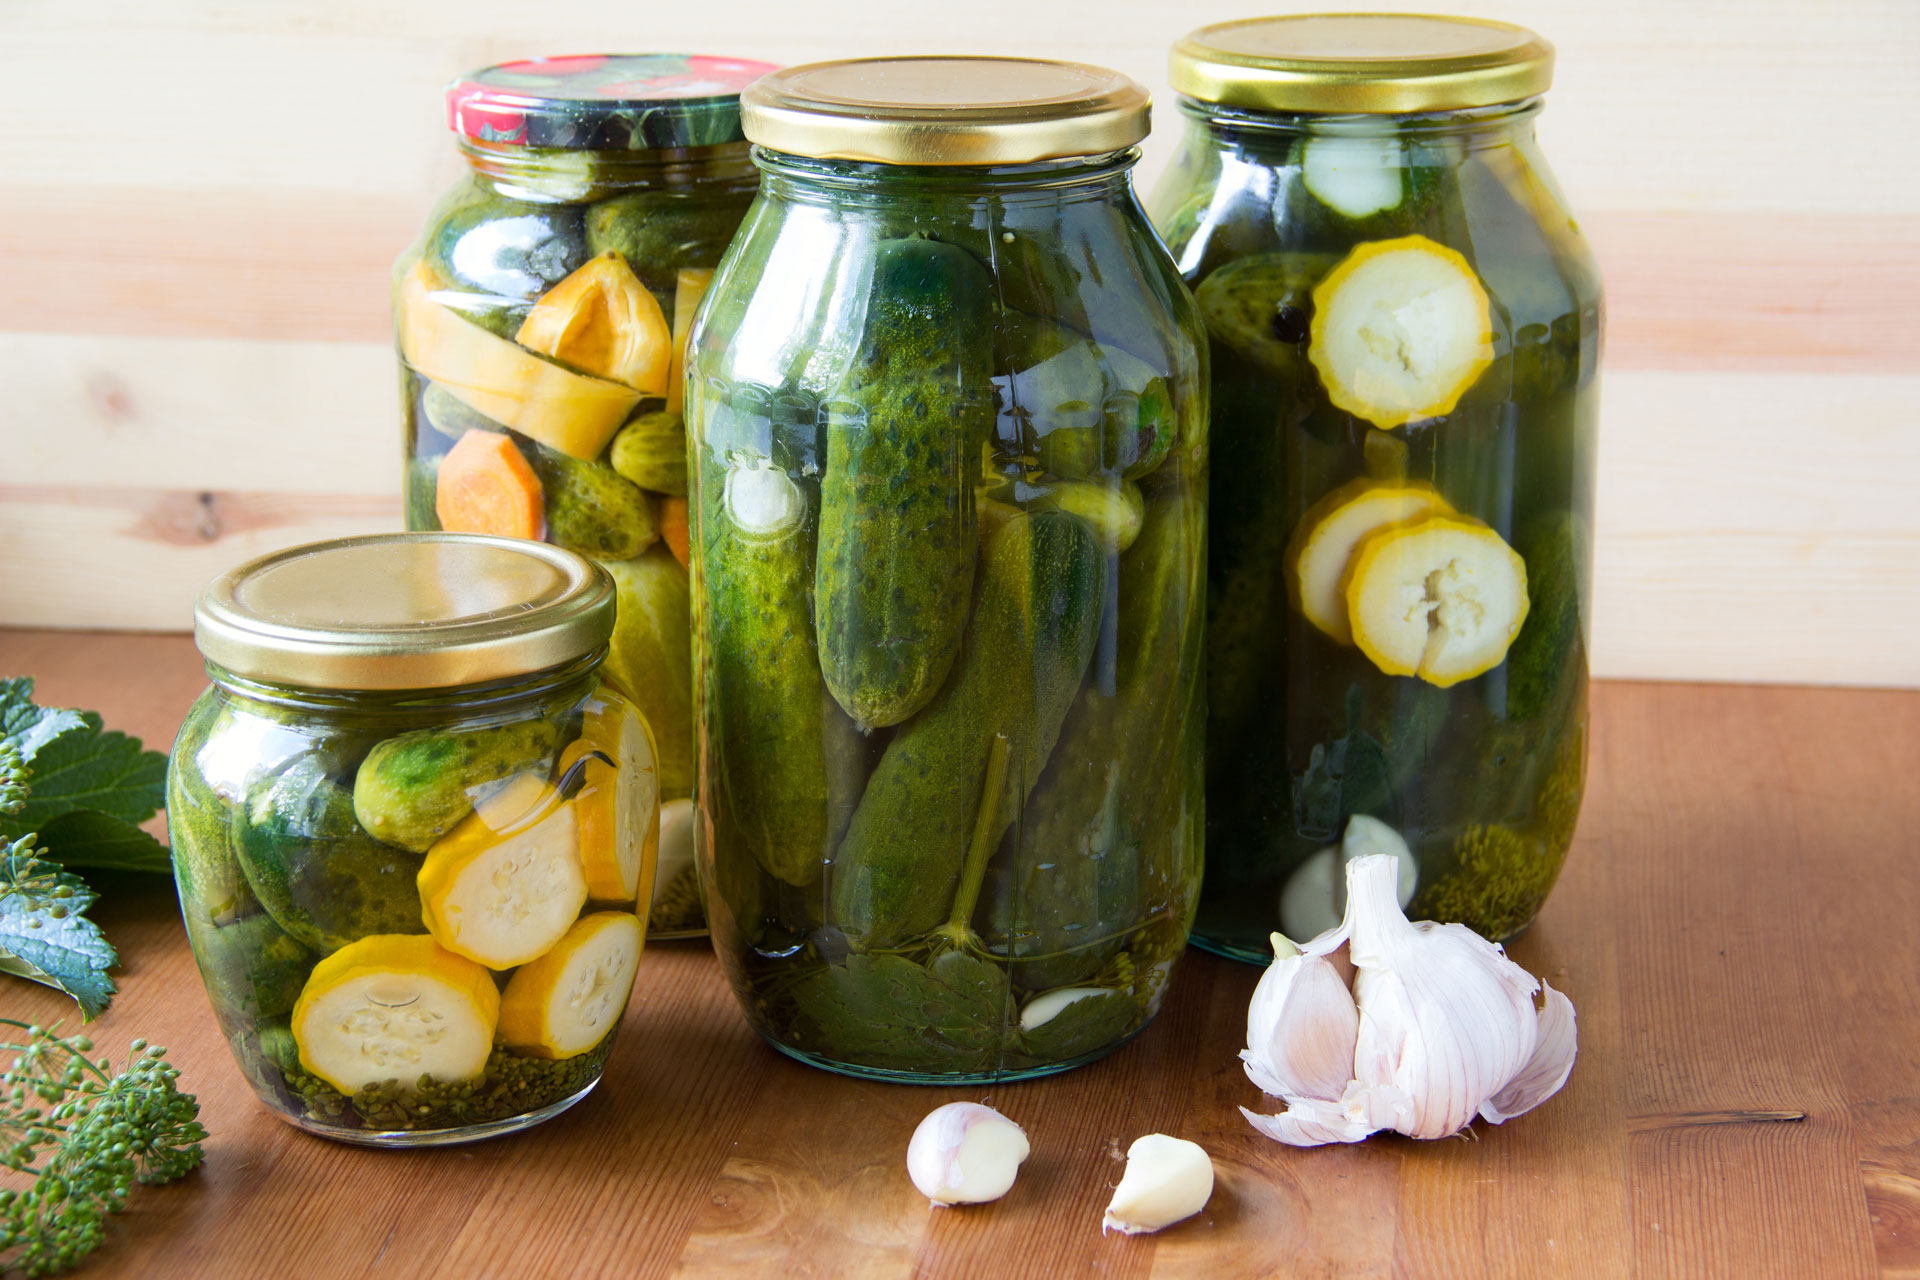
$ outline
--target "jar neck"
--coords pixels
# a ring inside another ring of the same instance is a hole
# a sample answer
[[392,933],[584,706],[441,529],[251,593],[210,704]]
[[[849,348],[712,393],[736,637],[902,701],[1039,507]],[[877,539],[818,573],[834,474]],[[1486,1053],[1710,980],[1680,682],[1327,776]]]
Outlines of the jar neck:
[[528,201],[573,202],[590,193],[597,199],[624,191],[685,188],[753,190],[757,177],[747,142],[688,148],[608,151],[497,146],[462,138],[458,145],[470,169],[502,194]]
[[761,171],[762,190],[770,196],[796,201],[835,204],[884,204],[901,197],[919,200],[990,198],[999,202],[1126,199],[1130,196],[1129,173],[1140,157],[1137,147],[1094,156],[1071,157],[1021,164],[982,166],[897,165],[808,157],[755,146],[752,158]]
[[1471,149],[1509,145],[1532,138],[1535,120],[1544,102],[1538,97],[1516,102],[1461,110],[1400,115],[1362,114],[1290,113],[1225,106],[1181,96],[1178,104],[1189,122],[1189,136],[1199,135],[1214,147],[1227,150],[1268,150],[1289,145],[1296,139],[1314,136],[1375,137],[1389,135],[1414,141],[1442,142]]
[[553,702],[567,702],[586,695],[608,651],[604,646],[571,662],[510,678],[444,688],[417,690],[327,690],[253,680],[208,661],[205,666],[210,679],[229,697],[308,713],[319,717],[346,712],[362,718],[389,715],[396,720],[415,720],[425,714],[468,715],[512,712]]

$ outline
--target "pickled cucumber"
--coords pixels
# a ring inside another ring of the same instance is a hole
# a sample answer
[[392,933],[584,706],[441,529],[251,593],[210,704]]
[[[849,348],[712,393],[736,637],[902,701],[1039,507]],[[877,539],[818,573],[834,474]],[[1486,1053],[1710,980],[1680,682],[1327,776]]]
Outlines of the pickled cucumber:
[[421,859],[369,837],[355,820],[351,795],[328,776],[323,760],[311,756],[296,760],[234,812],[233,842],[243,873],[267,913],[292,939],[328,953],[371,933],[423,933],[420,899],[414,883]]
[[421,394],[420,405],[421,417],[431,429],[455,442],[469,430],[506,431],[504,426],[471,407],[439,383],[423,379],[425,387]]
[[[943,923],[948,917],[976,824],[989,824],[993,841],[1013,821],[1047,761],[1091,659],[1105,605],[1106,569],[1098,538],[1086,521],[1062,512],[1041,512],[1011,520],[987,548],[966,648],[953,677],[926,710],[894,735],[866,788],[833,863],[829,887],[832,918],[859,947],[892,948]],[[1007,763],[1004,795],[981,794],[998,738],[1005,738]]]
[[712,667],[710,713],[718,740],[719,784],[731,822],[768,873],[792,885],[812,884],[847,824],[860,780],[857,762],[863,754],[856,727],[829,695],[819,665],[809,588],[812,546],[805,493],[783,472],[768,467],[716,475],[702,485],[705,587],[702,624]]
[[638,415],[622,428],[612,445],[607,459],[615,471],[642,489],[670,495],[685,496],[688,491],[687,442],[681,413],[662,410]]
[[189,916],[188,923],[194,953],[217,1014],[226,1021],[284,1017],[291,1012],[319,954],[282,930],[268,914],[258,914],[224,926],[213,926]]
[[548,540],[555,544],[597,558],[624,560],[640,555],[659,538],[658,501],[603,462],[581,460],[530,441],[523,448],[543,488]]
[[1557,705],[1561,691],[1572,688],[1585,665],[1583,616],[1587,587],[1581,559],[1590,542],[1583,521],[1570,511],[1556,510],[1544,514],[1522,530],[1515,547],[1523,559],[1530,602],[1526,621],[1507,654],[1507,716],[1514,721],[1531,720]]
[[659,779],[663,795],[685,794],[693,785],[692,680],[689,581],[687,572],[664,545],[656,544],[635,559],[599,561],[616,582],[617,618],[604,668],[606,676],[640,709],[653,732],[659,753]]
[[866,322],[855,361],[829,403],[815,579],[818,641],[826,683],[841,706],[865,728],[899,724],[933,699],[959,651],[974,571],[977,536],[972,480],[979,449],[993,427],[991,277],[964,249],[930,239],[906,238],[885,242],[877,249]]
[[1167,457],[1177,426],[1166,382],[1148,363],[1118,348],[1104,346],[1063,324],[1007,311],[999,329],[1003,365],[1011,371],[993,379],[999,416],[998,436],[1003,448],[1035,456],[1045,470],[1064,479],[1080,479],[1104,473],[1136,478],[1154,470]]
[[718,198],[710,188],[696,195],[655,190],[635,191],[598,202],[585,210],[584,233],[587,250],[594,255],[612,250],[620,253],[645,284],[670,311],[679,267],[709,267],[718,261],[730,243],[751,200],[752,190],[741,191],[735,199]]
[[537,299],[592,256],[580,208],[566,205],[524,202],[502,196],[477,179],[449,199],[426,240],[426,260],[434,274],[448,287],[440,301],[458,308],[464,317],[503,338],[511,338]]
[[367,833],[389,844],[421,854],[472,810],[476,791],[531,769],[547,773],[561,744],[560,727],[543,718],[482,727],[418,730],[387,739],[374,747],[359,767],[353,789],[353,813]]
[[437,479],[441,455],[417,455],[408,461],[404,478],[404,497],[405,527],[410,531],[438,531],[441,527],[437,512]]

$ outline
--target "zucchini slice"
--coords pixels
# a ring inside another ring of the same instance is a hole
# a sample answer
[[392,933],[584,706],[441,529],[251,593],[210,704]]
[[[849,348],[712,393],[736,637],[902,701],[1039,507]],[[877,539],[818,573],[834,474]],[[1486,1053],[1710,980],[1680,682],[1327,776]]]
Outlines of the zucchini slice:
[[1301,174],[1304,185],[1321,203],[1348,219],[1358,220],[1398,207],[1404,198],[1408,163],[1404,145],[1394,136],[1360,136],[1320,134],[1309,138],[1302,149]]
[[1288,587],[1295,605],[1312,625],[1340,644],[1350,645],[1354,642],[1342,584],[1356,549],[1368,535],[1389,525],[1452,511],[1434,488],[1424,484],[1380,485],[1362,477],[1328,493],[1303,515],[1290,542],[1284,564]]
[[1524,560],[1494,531],[1476,521],[1453,515],[1441,515],[1376,531],[1361,543],[1344,590],[1355,643],[1384,673],[1418,677],[1443,689],[1499,666],[1525,621],[1529,606]]
[[423,1075],[452,1082],[481,1076],[492,1048],[501,1000],[491,975],[482,966],[449,952],[423,935],[370,935],[344,947],[316,964],[294,1007],[290,1024],[302,1067],[350,1096],[368,1085],[391,1080],[412,1087]]
[[1448,413],[1493,360],[1493,332],[1488,295],[1463,255],[1419,235],[1360,244],[1314,290],[1308,355],[1335,406],[1386,429]]
[[552,1059],[570,1058],[591,1050],[611,1032],[625,1011],[645,936],[637,917],[628,911],[595,912],[580,919],[548,953],[518,969],[508,983],[500,1006],[499,1033],[504,1045],[519,1055]]
[[[585,713],[582,737],[561,753],[560,770],[563,777],[583,758],[583,785],[570,802],[576,813],[581,860],[591,900],[622,904],[634,902],[652,880],[659,828],[657,757],[651,731],[639,713],[626,701],[604,698]],[[608,766],[601,754],[617,763]]]
[[579,847],[579,826],[576,808],[561,801],[553,784],[531,773],[515,777],[430,848],[418,876],[424,921],[432,937],[447,950],[496,970],[510,969],[543,955],[566,933],[587,901],[588,890]]
[[684,402],[686,355],[691,324],[715,273],[711,268],[682,268],[677,270],[672,322],[672,357],[665,397],[667,411],[679,413]]

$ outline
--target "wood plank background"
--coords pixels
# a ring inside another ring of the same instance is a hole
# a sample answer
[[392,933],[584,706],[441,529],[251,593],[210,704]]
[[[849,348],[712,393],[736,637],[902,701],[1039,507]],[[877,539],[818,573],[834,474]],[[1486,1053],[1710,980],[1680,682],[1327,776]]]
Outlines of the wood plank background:
[[[439,86],[462,70],[506,57],[612,48],[687,48],[792,62],[849,54],[964,50],[1078,57],[1122,68],[1154,87],[1160,105],[1139,178],[1150,187],[1172,148],[1177,118],[1164,83],[1164,48],[1192,24],[1258,10],[1137,0],[977,0],[960,10],[860,0],[632,6],[599,0],[529,6],[514,0],[322,0],[237,6],[209,0],[7,0],[0,4],[0,80],[10,88],[0,162],[0,624],[180,629],[200,583],[244,557],[299,540],[397,524],[398,449],[386,304],[387,269],[460,164],[441,126]],[[1559,44],[1559,78],[1540,126],[1546,148],[1602,259],[1612,323],[1603,401],[1595,660],[1603,675],[1903,685],[1920,683],[1920,458],[1920,134],[1920,5],[1910,0],[1624,0],[1606,5],[1540,0],[1451,7],[1535,25]]]

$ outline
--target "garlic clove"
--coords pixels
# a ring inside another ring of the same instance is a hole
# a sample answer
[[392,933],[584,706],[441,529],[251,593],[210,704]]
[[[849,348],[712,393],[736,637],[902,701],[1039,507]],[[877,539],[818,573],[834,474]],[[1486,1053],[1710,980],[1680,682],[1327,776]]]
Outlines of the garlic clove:
[[1000,1199],[1013,1185],[1020,1165],[1031,1151],[1022,1128],[988,1106],[957,1101],[937,1108],[924,1118],[910,1139],[906,1164],[913,1184],[936,1205],[979,1203]]
[[1240,1054],[1249,1078],[1266,1093],[1282,1098],[1338,1099],[1353,1076],[1355,1051],[1360,1021],[1354,999],[1333,964],[1323,956],[1305,954],[1278,933],[1271,936],[1276,958],[1258,983],[1248,1011],[1248,1047]]
[[1032,1031],[1051,1021],[1067,1008],[1080,1000],[1109,994],[1112,989],[1104,987],[1072,987],[1047,991],[1030,999],[1022,1009],[1019,1021],[1021,1031]]
[[1160,1134],[1149,1134],[1134,1141],[1128,1149],[1126,1167],[1103,1218],[1102,1234],[1115,1229],[1127,1234],[1155,1232],[1202,1211],[1212,1193],[1215,1173],[1209,1155],[1196,1143]]
[[[1355,814],[1350,817],[1339,848],[1343,866],[1361,857],[1378,854],[1394,856],[1399,862],[1396,889],[1397,903],[1404,910],[1411,902],[1419,883],[1418,862],[1404,837],[1387,823],[1367,815]],[[1338,909],[1344,913],[1346,896],[1344,874],[1337,884]]]
[[1344,868],[1347,863],[1370,854],[1390,854],[1400,860],[1397,899],[1403,909],[1411,902],[1419,882],[1418,863],[1404,838],[1387,823],[1367,815],[1351,815],[1340,844],[1317,851],[1298,866],[1284,885],[1280,902],[1280,923],[1288,938],[1313,939],[1341,924],[1346,902]]
[[1535,1051],[1517,1075],[1479,1109],[1479,1114],[1492,1123],[1501,1124],[1536,1107],[1557,1093],[1569,1078],[1577,1052],[1576,1015],[1570,1000],[1543,982],[1544,1004],[1539,1013]]
[[1390,1086],[1406,1096],[1412,1113],[1395,1128],[1411,1137],[1434,1138],[1455,1133],[1530,1060],[1535,1047],[1538,1020],[1531,997],[1540,984],[1506,957],[1501,949],[1460,924],[1410,923],[1397,903],[1398,862],[1394,857],[1370,854],[1347,864],[1349,897],[1345,926],[1356,972],[1354,996],[1361,1015],[1355,1058],[1355,1079],[1372,1090]]

